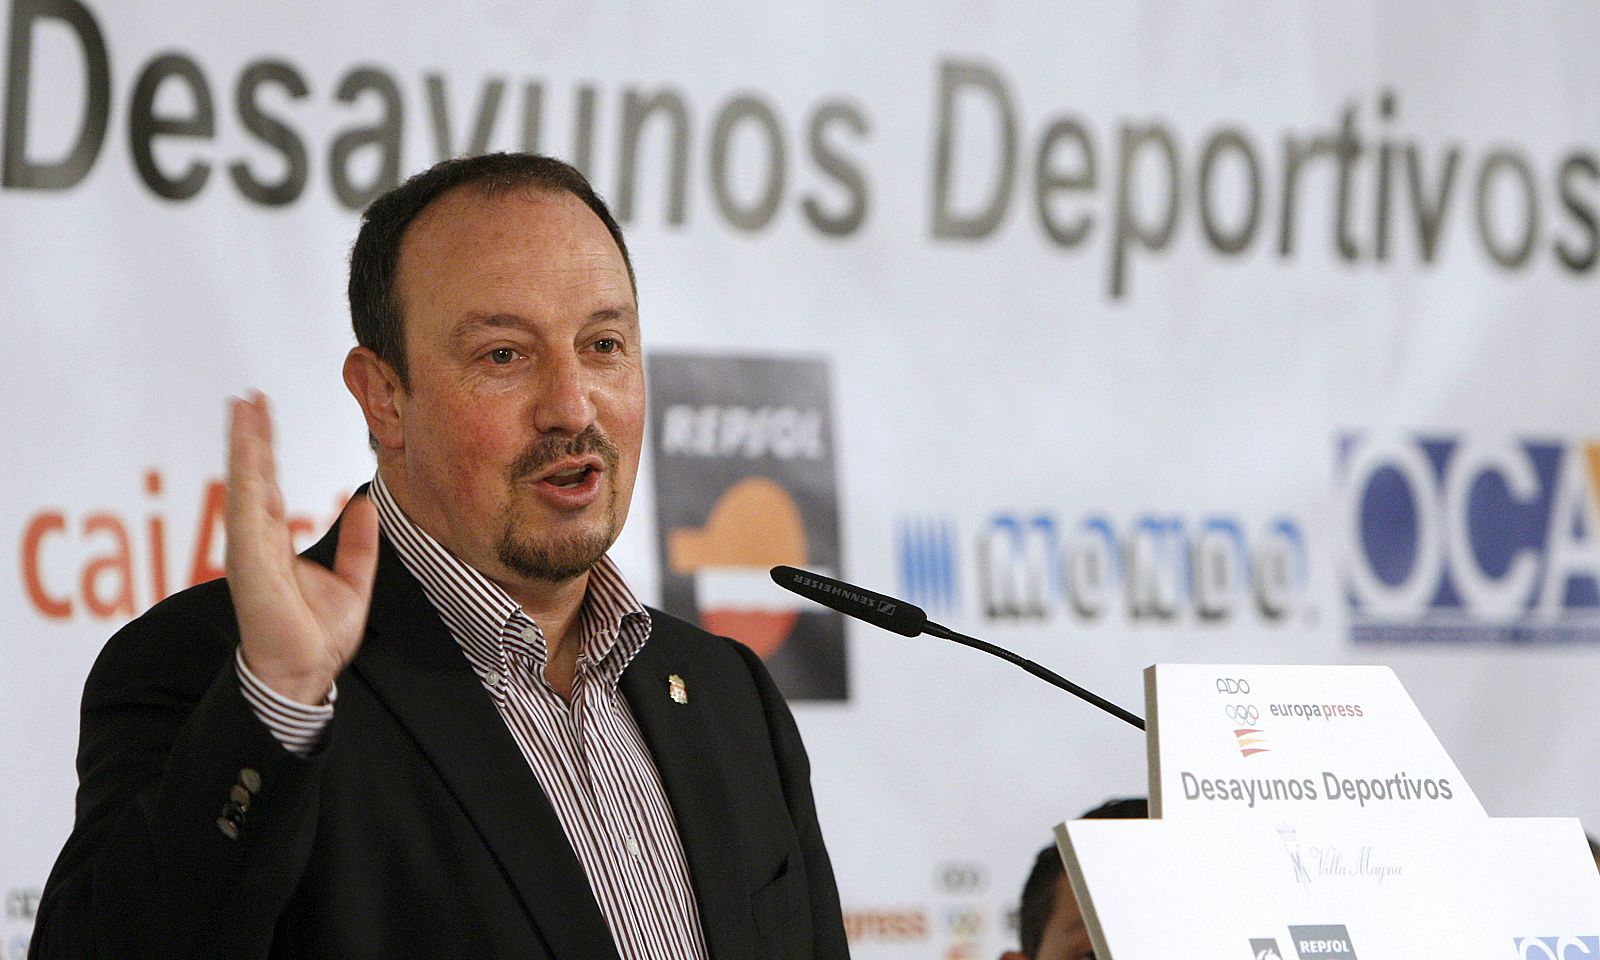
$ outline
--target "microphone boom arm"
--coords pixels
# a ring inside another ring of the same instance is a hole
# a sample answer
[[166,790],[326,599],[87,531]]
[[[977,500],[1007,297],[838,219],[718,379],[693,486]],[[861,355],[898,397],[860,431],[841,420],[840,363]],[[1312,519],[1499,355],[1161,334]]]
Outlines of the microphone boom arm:
[[977,649],[1005,660],[1141,730],[1145,730],[1145,721],[1133,714],[1042,666],[994,644],[961,634],[927,619],[925,611],[913,604],[820,574],[785,565],[771,567],[770,574],[776,584],[809,600],[891,632],[908,637],[915,637],[925,633]]
[[961,634],[933,621],[927,621],[923,628],[926,633],[980,650],[1005,660],[1039,678],[1070,693],[1141,730],[1145,730],[1145,721],[1136,715],[1036,663],[1006,649],[979,639]]

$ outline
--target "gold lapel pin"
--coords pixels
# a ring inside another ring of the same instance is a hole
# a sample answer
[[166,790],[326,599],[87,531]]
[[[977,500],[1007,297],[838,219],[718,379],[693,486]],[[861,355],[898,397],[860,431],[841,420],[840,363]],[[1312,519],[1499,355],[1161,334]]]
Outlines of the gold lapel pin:
[[676,674],[671,674],[668,678],[668,691],[670,698],[676,703],[685,705],[688,701],[688,696],[686,686],[682,677]]

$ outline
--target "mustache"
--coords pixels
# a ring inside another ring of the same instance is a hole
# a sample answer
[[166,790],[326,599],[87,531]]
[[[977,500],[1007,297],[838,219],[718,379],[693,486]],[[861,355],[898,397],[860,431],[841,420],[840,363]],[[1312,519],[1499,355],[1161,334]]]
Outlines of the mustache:
[[596,455],[604,461],[608,470],[615,470],[621,455],[617,448],[595,425],[592,424],[576,435],[549,434],[535,439],[510,465],[510,475],[513,482],[535,477],[557,461],[575,456]]

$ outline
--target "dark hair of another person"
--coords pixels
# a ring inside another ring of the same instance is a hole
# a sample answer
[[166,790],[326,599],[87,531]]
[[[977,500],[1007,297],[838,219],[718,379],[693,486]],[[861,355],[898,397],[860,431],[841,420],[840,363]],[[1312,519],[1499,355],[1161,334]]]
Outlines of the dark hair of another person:
[[[1041,850],[1038,855],[1023,888],[1019,912],[1019,937],[1021,952],[1030,957],[1036,956],[1054,903],[1055,882],[1064,875],[1064,868],[1058,848],[1053,844]],[[1081,819],[1148,819],[1148,802],[1141,797],[1111,800],[1085,813]]]
[[367,208],[351,254],[348,296],[357,343],[374,351],[394,369],[403,387],[409,390],[402,308],[395,287],[401,245],[408,227],[422,211],[447,192],[467,184],[479,187],[490,198],[518,188],[570,193],[585,203],[603,222],[618,247],[633,285],[633,268],[620,227],[606,205],[579,170],[560,160],[540,154],[496,153],[441,161],[373,201]]

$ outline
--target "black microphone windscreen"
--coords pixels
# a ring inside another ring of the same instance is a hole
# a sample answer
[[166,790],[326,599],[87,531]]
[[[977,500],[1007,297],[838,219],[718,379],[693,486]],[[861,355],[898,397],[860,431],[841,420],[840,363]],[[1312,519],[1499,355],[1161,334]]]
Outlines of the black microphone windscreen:
[[780,586],[810,600],[887,630],[909,637],[915,637],[922,633],[927,622],[926,613],[917,606],[815,573],[788,566],[775,566],[770,571],[773,580]]

